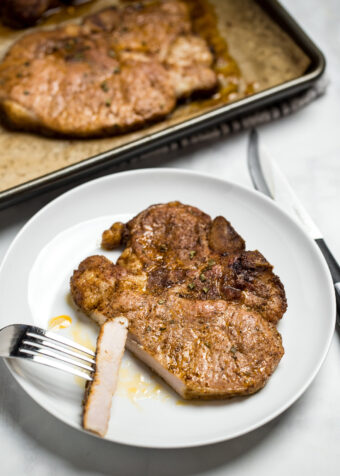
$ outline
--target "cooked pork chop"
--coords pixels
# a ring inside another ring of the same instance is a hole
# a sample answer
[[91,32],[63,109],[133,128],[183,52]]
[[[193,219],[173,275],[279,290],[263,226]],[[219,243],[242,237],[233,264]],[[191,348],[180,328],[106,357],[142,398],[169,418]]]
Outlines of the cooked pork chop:
[[83,427],[88,430],[103,436],[106,434],[110,417],[112,398],[117,386],[118,376],[119,369],[126,342],[128,322],[126,318],[121,316],[113,319],[109,319],[105,321],[100,330],[97,341],[96,356],[96,368],[94,373],[92,382],[87,383],[84,402],[83,423]]
[[213,62],[213,56],[206,42],[200,37],[193,34],[189,12],[186,4],[176,0],[166,0],[162,2],[152,2],[148,4],[138,3],[123,9],[112,7],[90,16],[84,21],[84,25],[90,33],[104,31],[111,33],[116,49],[128,57],[134,57],[140,54],[146,54],[156,59],[164,65],[172,80],[177,98],[190,96],[194,92],[212,91],[216,85],[216,76],[211,67]]
[[123,59],[116,54],[108,37],[100,34],[84,36],[80,26],[69,25],[54,31],[35,33],[22,38],[12,48],[0,67],[0,80],[3,84],[0,90],[0,99],[3,111],[12,124],[23,129],[41,129],[78,136],[87,136],[112,133],[143,125],[148,121],[161,119],[174,108],[176,100],[171,80],[163,66],[159,63],[151,59],[139,57]]
[[284,289],[278,277],[273,274],[272,267],[258,251],[245,251],[245,242],[222,216],[212,219],[196,208],[173,202],[162,205],[155,205],[142,212],[125,225],[115,224],[103,234],[103,244],[110,249],[122,243],[126,247],[115,265],[103,256],[93,256],[83,261],[70,279],[72,296],[79,308],[100,324],[108,318],[123,314],[130,320],[127,347],[160,375],[184,398],[222,398],[253,393],[263,387],[283,356],[281,337],[274,324],[281,318],[286,309]]
[[118,133],[141,127],[150,122],[162,119],[174,109],[178,98],[189,96],[195,92],[212,91],[216,85],[216,75],[212,69],[213,57],[205,40],[192,34],[187,6],[178,0],[166,0],[144,4],[133,5],[120,9],[116,8],[108,9],[86,18],[83,25],[70,24],[51,31],[42,31],[23,36],[9,51],[0,65],[0,105],[9,123],[21,129],[29,129],[75,136],[94,136]]

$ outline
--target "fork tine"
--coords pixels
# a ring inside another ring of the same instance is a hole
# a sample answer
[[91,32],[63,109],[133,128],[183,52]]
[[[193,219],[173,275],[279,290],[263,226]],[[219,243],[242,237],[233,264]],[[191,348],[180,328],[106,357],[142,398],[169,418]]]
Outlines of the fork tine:
[[26,335],[32,337],[39,338],[43,337],[59,343],[68,347],[75,349],[93,357],[94,357],[96,353],[86,347],[79,344],[69,339],[51,332],[49,331],[45,331],[39,328],[32,326],[27,330]]
[[63,355],[44,348],[42,345],[31,341],[23,340],[22,343],[23,345],[27,345],[30,347],[34,347],[38,349],[36,350],[23,348],[20,346],[17,352],[23,352],[28,353],[28,351],[35,355],[39,355],[41,354],[52,358],[57,360],[62,361],[88,371],[93,373],[94,368],[91,366],[82,363],[73,359],[66,357]]
[[[51,341],[47,340],[46,340],[42,337],[36,337],[37,344],[40,344],[40,347],[47,347],[49,348],[60,352],[84,361],[89,363],[93,365],[95,362],[94,358],[89,357],[74,351],[70,350],[66,347],[61,345],[58,345]],[[34,345],[33,342],[35,341],[23,341],[23,343],[25,343],[29,345]]]
[[27,359],[35,363],[41,364],[60,370],[64,371],[82,378],[89,381],[93,380],[91,376],[84,372],[68,365],[66,365],[59,361],[42,356],[38,355],[33,351],[22,349],[24,359]]

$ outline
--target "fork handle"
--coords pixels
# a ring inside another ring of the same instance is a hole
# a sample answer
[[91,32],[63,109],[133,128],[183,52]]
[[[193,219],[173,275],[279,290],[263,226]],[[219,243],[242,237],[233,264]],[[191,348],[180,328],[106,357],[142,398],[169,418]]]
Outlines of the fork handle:
[[333,281],[335,290],[337,305],[337,323],[340,327],[340,267],[338,263],[332,254],[324,240],[321,238],[315,240],[325,259],[328,265]]

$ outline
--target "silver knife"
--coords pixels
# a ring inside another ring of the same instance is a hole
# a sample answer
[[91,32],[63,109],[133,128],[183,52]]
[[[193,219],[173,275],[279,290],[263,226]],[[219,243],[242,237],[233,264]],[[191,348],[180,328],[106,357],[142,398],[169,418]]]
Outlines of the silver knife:
[[337,323],[340,327],[340,267],[327,246],[320,231],[311,218],[295,194],[289,183],[276,164],[272,161],[262,148],[260,150],[259,143],[258,134],[256,130],[252,130],[250,134],[248,149],[248,167],[253,184],[255,189],[263,193],[273,199],[301,224],[309,236],[314,239],[316,243],[319,247],[328,265],[333,281],[336,295],[337,305]]

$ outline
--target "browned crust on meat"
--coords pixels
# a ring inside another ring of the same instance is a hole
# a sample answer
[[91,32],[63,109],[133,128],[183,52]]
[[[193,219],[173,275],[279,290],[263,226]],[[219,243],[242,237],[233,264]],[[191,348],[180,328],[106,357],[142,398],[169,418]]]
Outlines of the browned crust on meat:
[[[150,355],[171,373],[184,382],[186,386],[185,398],[223,398],[254,393],[263,386],[276,367],[283,354],[281,338],[274,325],[266,321],[259,313],[238,305],[224,301],[190,301],[165,292],[161,297],[141,292],[140,288],[133,289],[123,281],[111,296],[111,301],[96,302],[88,300],[89,283],[92,293],[101,295],[104,283],[111,280],[116,274],[116,266],[102,256],[95,256],[84,261],[72,277],[72,295],[77,305],[86,313],[90,315],[98,313],[110,317],[118,316],[123,310],[130,323],[130,338],[136,339]],[[96,267],[96,281],[91,281],[93,267]]]
[[238,251],[243,251],[245,248],[245,243],[243,239],[236,232],[230,223],[223,216],[218,216],[212,221],[209,237],[209,245],[212,250],[221,255],[225,254],[234,253]]
[[104,231],[102,235],[102,239],[101,244],[102,248],[109,250],[115,249],[116,248],[122,244],[124,238],[125,226],[124,224],[120,222],[115,222],[110,228],[110,229]]
[[217,217],[212,221],[210,217],[196,208],[176,202],[171,202],[167,204],[154,205],[146,209],[126,224],[124,232],[124,242],[125,248],[117,263],[131,272],[145,271],[148,277],[148,290],[159,294],[166,288],[176,286],[176,292],[183,297],[190,299],[215,299],[236,300],[261,313],[264,318],[274,323],[280,319],[286,310],[287,305],[283,286],[279,279],[272,271],[272,267],[259,251],[245,251],[245,242],[224,217]]
[[[109,39],[101,35],[84,36],[79,26],[69,25],[56,31],[35,33],[22,38],[9,52],[0,66],[0,78],[3,83],[0,94],[0,99],[3,112],[11,123],[21,128],[50,130],[60,134],[82,136],[109,134],[127,131],[162,118],[174,108],[176,99],[167,74],[163,66],[152,59],[148,61],[138,58],[121,58],[108,56],[112,50]],[[142,95],[141,91],[148,93]]]

